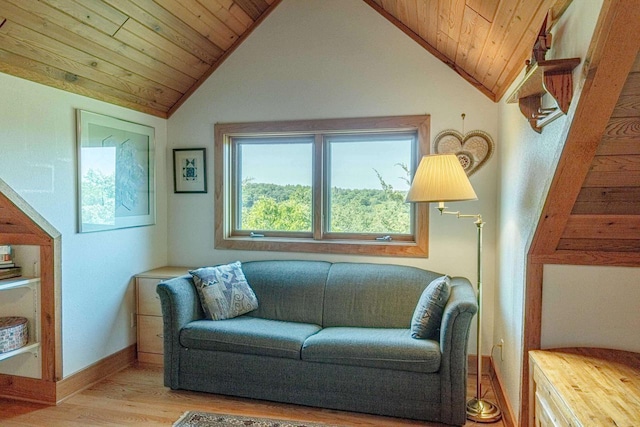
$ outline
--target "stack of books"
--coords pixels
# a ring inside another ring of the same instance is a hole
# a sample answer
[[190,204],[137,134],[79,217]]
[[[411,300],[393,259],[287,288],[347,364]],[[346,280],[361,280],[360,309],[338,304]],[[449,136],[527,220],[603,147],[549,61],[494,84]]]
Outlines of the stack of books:
[[12,250],[11,246],[7,245],[0,245],[0,279],[4,279],[17,277],[22,275],[21,268],[14,263],[12,255]]

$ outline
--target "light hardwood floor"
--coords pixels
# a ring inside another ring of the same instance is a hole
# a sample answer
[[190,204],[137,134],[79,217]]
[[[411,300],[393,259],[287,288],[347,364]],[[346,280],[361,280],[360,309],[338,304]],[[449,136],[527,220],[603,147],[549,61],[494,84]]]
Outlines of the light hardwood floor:
[[[0,425],[4,427],[33,426],[84,426],[171,426],[186,410],[193,410],[313,422],[322,422],[354,427],[375,426],[437,426],[441,424],[427,424],[415,421],[298,406],[185,391],[172,391],[162,385],[162,368],[138,363],[117,373],[68,399],[58,406],[51,406],[0,399]],[[495,398],[488,379],[483,377],[488,398],[495,403]],[[475,376],[469,376],[469,396],[474,394]],[[504,427],[501,421],[489,426]],[[476,426],[474,422],[467,422],[466,426]]]

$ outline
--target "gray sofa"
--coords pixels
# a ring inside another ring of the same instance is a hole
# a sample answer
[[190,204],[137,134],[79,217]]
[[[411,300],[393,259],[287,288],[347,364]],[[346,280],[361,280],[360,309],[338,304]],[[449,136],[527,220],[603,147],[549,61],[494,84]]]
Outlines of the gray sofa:
[[450,297],[445,307],[438,340],[412,338],[409,329],[416,304],[424,288],[441,274],[407,266],[309,261],[256,261],[242,263],[242,269],[259,302],[259,308],[243,316],[220,321],[206,320],[191,276],[182,276],[159,284],[157,290],[161,300],[164,326],[164,384],[170,388],[207,392],[461,425],[465,423],[465,409],[467,373],[467,345],[471,321],[477,310],[475,293],[467,278],[453,278]]

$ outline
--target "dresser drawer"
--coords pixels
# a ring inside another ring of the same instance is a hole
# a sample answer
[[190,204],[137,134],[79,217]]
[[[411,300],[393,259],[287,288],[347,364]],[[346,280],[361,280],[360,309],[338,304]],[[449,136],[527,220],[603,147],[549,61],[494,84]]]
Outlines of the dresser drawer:
[[535,393],[536,411],[536,417],[540,414],[546,420],[546,424],[542,422],[542,418],[539,422],[539,426],[545,426],[564,427],[575,426],[576,424],[571,422],[571,415],[563,402],[544,374],[540,370],[536,365],[534,369]]
[[136,279],[137,289],[137,313],[140,315],[162,316],[160,300],[158,295],[156,292],[156,286],[162,280],[157,278],[139,278]]
[[555,402],[547,400],[545,394],[537,390],[535,394],[535,409],[536,427],[568,427],[572,425],[562,416],[562,414],[555,403]]
[[163,364],[163,323],[160,300],[156,290],[157,284],[163,281],[176,277],[188,274],[189,268],[185,267],[161,267],[156,269],[141,273],[135,276],[137,317],[137,348],[138,360],[144,363]]
[[162,317],[152,316],[146,316],[138,315],[138,352],[163,354],[163,322]]
[[552,420],[552,415],[544,400],[537,391],[535,394],[535,427],[551,427],[555,426]]

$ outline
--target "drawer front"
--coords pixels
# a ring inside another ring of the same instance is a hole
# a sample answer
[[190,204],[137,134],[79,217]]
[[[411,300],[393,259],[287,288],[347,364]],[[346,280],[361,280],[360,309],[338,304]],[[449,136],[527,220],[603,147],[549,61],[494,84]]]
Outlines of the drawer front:
[[562,418],[557,416],[557,415],[543,396],[541,396],[539,392],[536,392],[535,397],[535,416],[536,420],[535,427],[564,427],[568,425],[563,422]]
[[160,301],[158,294],[156,292],[156,286],[162,280],[157,278],[136,278],[137,288],[137,307],[139,316],[140,315],[162,316]]
[[138,316],[138,352],[163,354],[163,324],[162,317],[152,316]]
[[563,403],[561,399],[557,396],[556,392],[536,365],[534,373],[535,388],[535,412],[537,421],[535,425],[546,426],[563,427],[576,426],[578,425],[569,421],[572,417],[568,416],[568,410]]

